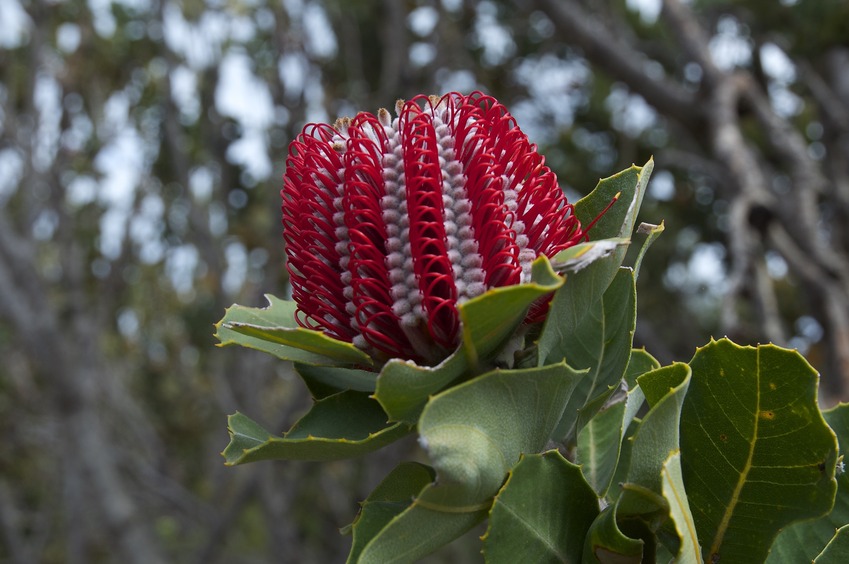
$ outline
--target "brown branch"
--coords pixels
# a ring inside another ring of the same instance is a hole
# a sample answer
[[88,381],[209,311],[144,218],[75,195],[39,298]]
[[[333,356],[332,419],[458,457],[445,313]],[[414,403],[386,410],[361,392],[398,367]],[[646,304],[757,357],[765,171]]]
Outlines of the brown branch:
[[34,564],[38,561],[28,548],[25,541],[20,533],[21,525],[20,526],[21,517],[15,503],[10,489],[5,479],[0,479],[0,533],[8,550],[7,555],[11,561],[21,564]]
[[849,133],[849,107],[846,102],[839,97],[808,61],[796,58],[794,62],[799,73],[801,79],[807,87],[823,114],[824,121],[828,121],[832,126],[845,133]]
[[807,153],[807,144],[800,133],[785,120],[777,115],[759,87],[749,76],[741,75],[741,94],[748,102],[756,118],[766,133],[765,137],[787,167],[793,182],[793,189],[790,194],[794,205],[777,208],[780,213],[784,212],[784,221],[796,223],[792,234],[799,244],[811,255],[811,259],[819,262],[823,269],[844,280],[849,288],[849,262],[845,257],[834,251],[822,236],[817,227],[820,217],[818,207],[818,196],[824,192],[827,181],[818,165]]
[[767,232],[768,239],[771,245],[782,254],[793,272],[797,276],[813,289],[822,301],[827,323],[826,332],[829,339],[829,350],[835,375],[841,377],[843,390],[849,389],[849,299],[847,298],[845,286],[822,271],[817,263],[811,261],[805,250],[799,247],[784,225],[772,221]]
[[691,11],[678,0],[664,0],[661,14],[686,54],[701,67],[703,75],[703,83],[710,88],[714,87],[723,79],[723,74],[714,63],[709,48],[709,37]]
[[407,36],[405,20],[405,11],[403,3],[392,0],[383,0],[382,9],[385,20],[383,27],[384,31],[382,39],[383,43],[382,47],[383,57],[381,63],[379,94],[380,100],[392,100],[404,94],[400,90],[403,71],[407,58]]
[[626,83],[632,91],[640,95],[661,113],[687,125],[688,129],[694,128],[702,120],[694,95],[667,77],[650,78],[646,70],[649,60],[630,45],[621,42],[604,25],[597,16],[586,11],[579,3],[572,0],[536,0],[536,5],[551,18],[564,42],[579,46],[586,58],[612,76]]

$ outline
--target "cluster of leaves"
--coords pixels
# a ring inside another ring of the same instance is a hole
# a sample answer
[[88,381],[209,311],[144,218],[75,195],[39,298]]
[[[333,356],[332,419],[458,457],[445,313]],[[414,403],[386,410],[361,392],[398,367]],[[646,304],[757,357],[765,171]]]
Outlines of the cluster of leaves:
[[[460,306],[464,341],[454,354],[433,368],[393,359],[379,368],[359,349],[296,326],[293,303],[270,297],[265,309],[233,306],[217,327],[220,342],[256,348],[293,362],[315,399],[314,407],[282,436],[272,434],[239,412],[229,418],[231,441],[223,453],[229,465],[269,459],[329,460],[364,455],[415,431],[432,465],[408,462],[398,465],[366,499],[349,531],[354,538],[348,562],[408,562],[427,555],[488,518],[482,549],[487,562],[650,562],[674,559],[681,562],[841,561],[849,549],[849,497],[845,475],[838,476],[838,440],[849,445],[849,404],[822,413],[817,405],[817,374],[798,353],[773,346],[741,347],[723,338],[698,349],[691,362],[662,366],[645,350],[632,348],[636,311],[635,283],[645,251],[664,227],[643,225],[643,241],[630,267],[623,266],[652,163],[604,179],[575,209],[582,222],[597,216],[615,196],[620,200],[593,226],[589,242],[534,263],[531,283],[493,290]],[[554,292],[546,323],[528,332],[519,330],[529,305]]]

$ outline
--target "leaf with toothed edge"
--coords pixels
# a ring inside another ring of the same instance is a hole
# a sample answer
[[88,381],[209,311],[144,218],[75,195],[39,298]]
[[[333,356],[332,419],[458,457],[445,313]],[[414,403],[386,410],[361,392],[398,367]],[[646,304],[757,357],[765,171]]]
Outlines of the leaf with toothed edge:
[[238,305],[234,305],[226,310],[224,318],[216,324],[216,336],[220,342],[219,346],[238,345],[262,351],[273,355],[281,359],[317,366],[371,366],[373,362],[369,356],[351,344],[331,338],[318,331],[308,330],[299,326],[295,320],[295,313],[297,306],[294,302],[281,299],[269,294],[265,294],[269,306],[260,309]]
[[722,338],[698,349],[690,364],[693,374],[681,417],[681,460],[683,477],[705,561],[764,561],[774,539],[781,529],[796,521],[822,516],[832,510],[837,486],[835,473],[838,449],[834,432],[828,427],[817,404],[818,373],[797,352],[770,345],[743,347]]
[[[538,343],[540,365],[558,361],[563,357],[559,345],[565,337],[576,332],[579,325],[603,295],[615,276],[625,257],[628,245],[619,245],[607,256],[597,260],[581,270],[570,275],[567,283],[555,293],[546,322]],[[630,239],[653,166],[653,161],[649,160],[643,167],[633,166],[613,176],[601,180],[593,191],[575,204],[575,213],[583,225],[589,225],[598,218],[588,233],[590,241],[610,239]],[[617,196],[613,206],[603,212]]]
[[[682,503],[677,499],[671,502],[664,496],[663,487],[664,473],[669,455],[677,451],[679,438],[678,425],[682,406],[691,382],[690,367],[681,362],[646,373],[638,379],[639,388],[651,407],[643,420],[635,424],[636,430],[631,437],[628,456],[618,464],[627,463],[627,469],[623,474],[618,467],[615,473],[623,478],[614,504],[608,507],[592,525],[584,547],[584,562],[639,562],[646,558],[653,562],[657,547],[656,531],[668,518],[672,502],[676,504],[675,514],[683,514]],[[671,476],[676,475],[673,467]]]
[[598,499],[581,474],[581,469],[564,458],[557,450],[539,454],[525,454],[513,468],[507,480],[496,497],[490,515],[487,531],[482,538],[485,561],[490,564],[512,564],[516,562],[580,562],[583,544],[590,525],[598,514]]
[[386,476],[361,504],[361,508],[353,523],[342,532],[352,532],[353,542],[347,561],[350,564],[358,562],[363,549],[390,521],[410,506],[417,495],[436,478],[432,468],[415,462],[402,462]]
[[421,367],[410,361],[392,360],[385,365],[377,379],[375,397],[386,411],[392,421],[403,421],[415,423],[424,404],[430,396],[443,388],[462,375],[471,376],[487,365],[486,361],[490,360],[513,334],[525,318],[528,308],[537,300],[553,292],[563,284],[563,278],[556,274],[545,256],[540,256],[532,265],[531,282],[492,289],[481,295],[458,306],[463,325],[463,344],[450,357],[435,367]]
[[568,444],[573,444],[580,429],[602,406],[619,385],[629,362],[636,316],[636,294],[633,270],[623,267],[608,288],[603,297],[590,308],[572,333],[562,335],[561,340],[552,351],[559,358],[565,359],[570,365],[589,371],[570,398],[553,438]]
[[[834,536],[835,530],[849,523],[849,472],[835,472],[838,487],[833,508],[828,514],[818,519],[802,521],[784,528],[772,544],[766,564],[780,564],[784,562],[807,562],[815,559]],[[822,412],[824,418],[837,437],[841,456],[845,461],[849,446],[849,404],[843,403]]]
[[425,488],[409,507],[395,517],[364,547],[359,563],[411,562],[429,553],[457,537],[484,519],[507,474],[523,453],[539,452],[544,448],[568,396],[581,375],[561,363],[547,367],[516,370],[495,370],[444,391],[430,399],[422,412],[419,424],[421,441],[437,473],[437,482]]
[[231,440],[223,453],[227,465],[235,465],[262,460],[280,459],[287,460],[335,460],[355,457],[381,448],[412,432],[411,427],[403,423],[387,424],[385,414],[376,402],[363,393],[346,391],[325,398],[316,402],[310,411],[282,436],[272,434],[244,415],[238,412],[227,419]]

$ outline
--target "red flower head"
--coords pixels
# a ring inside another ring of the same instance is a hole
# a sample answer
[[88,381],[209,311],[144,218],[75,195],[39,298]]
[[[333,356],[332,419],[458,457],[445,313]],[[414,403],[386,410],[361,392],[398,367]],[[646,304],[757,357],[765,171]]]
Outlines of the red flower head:
[[586,235],[551,171],[503,105],[477,91],[467,96],[456,93],[397,102],[394,121],[386,109],[338,120],[335,126],[310,123],[290,145],[282,197],[283,222],[289,271],[299,324],[355,345],[378,358],[402,358],[428,362],[440,361],[459,344],[460,320],[456,306],[493,288],[529,281],[531,263],[540,253],[550,256],[579,242]]

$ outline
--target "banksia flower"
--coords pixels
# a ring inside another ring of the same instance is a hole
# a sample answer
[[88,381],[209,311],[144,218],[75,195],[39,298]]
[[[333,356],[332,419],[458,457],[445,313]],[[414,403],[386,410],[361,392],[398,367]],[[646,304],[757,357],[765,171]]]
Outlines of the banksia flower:
[[[529,281],[531,262],[541,254],[550,256],[579,242],[586,235],[550,169],[505,108],[493,98],[477,92],[467,96],[456,93],[397,102],[394,120],[386,109],[338,120],[335,125],[311,124],[290,144],[282,193],[283,224],[292,292],[300,325],[354,345],[380,360],[399,357],[433,364],[445,358],[459,343],[461,324],[457,306],[489,289]],[[548,306],[544,305],[532,316],[539,319]]]

